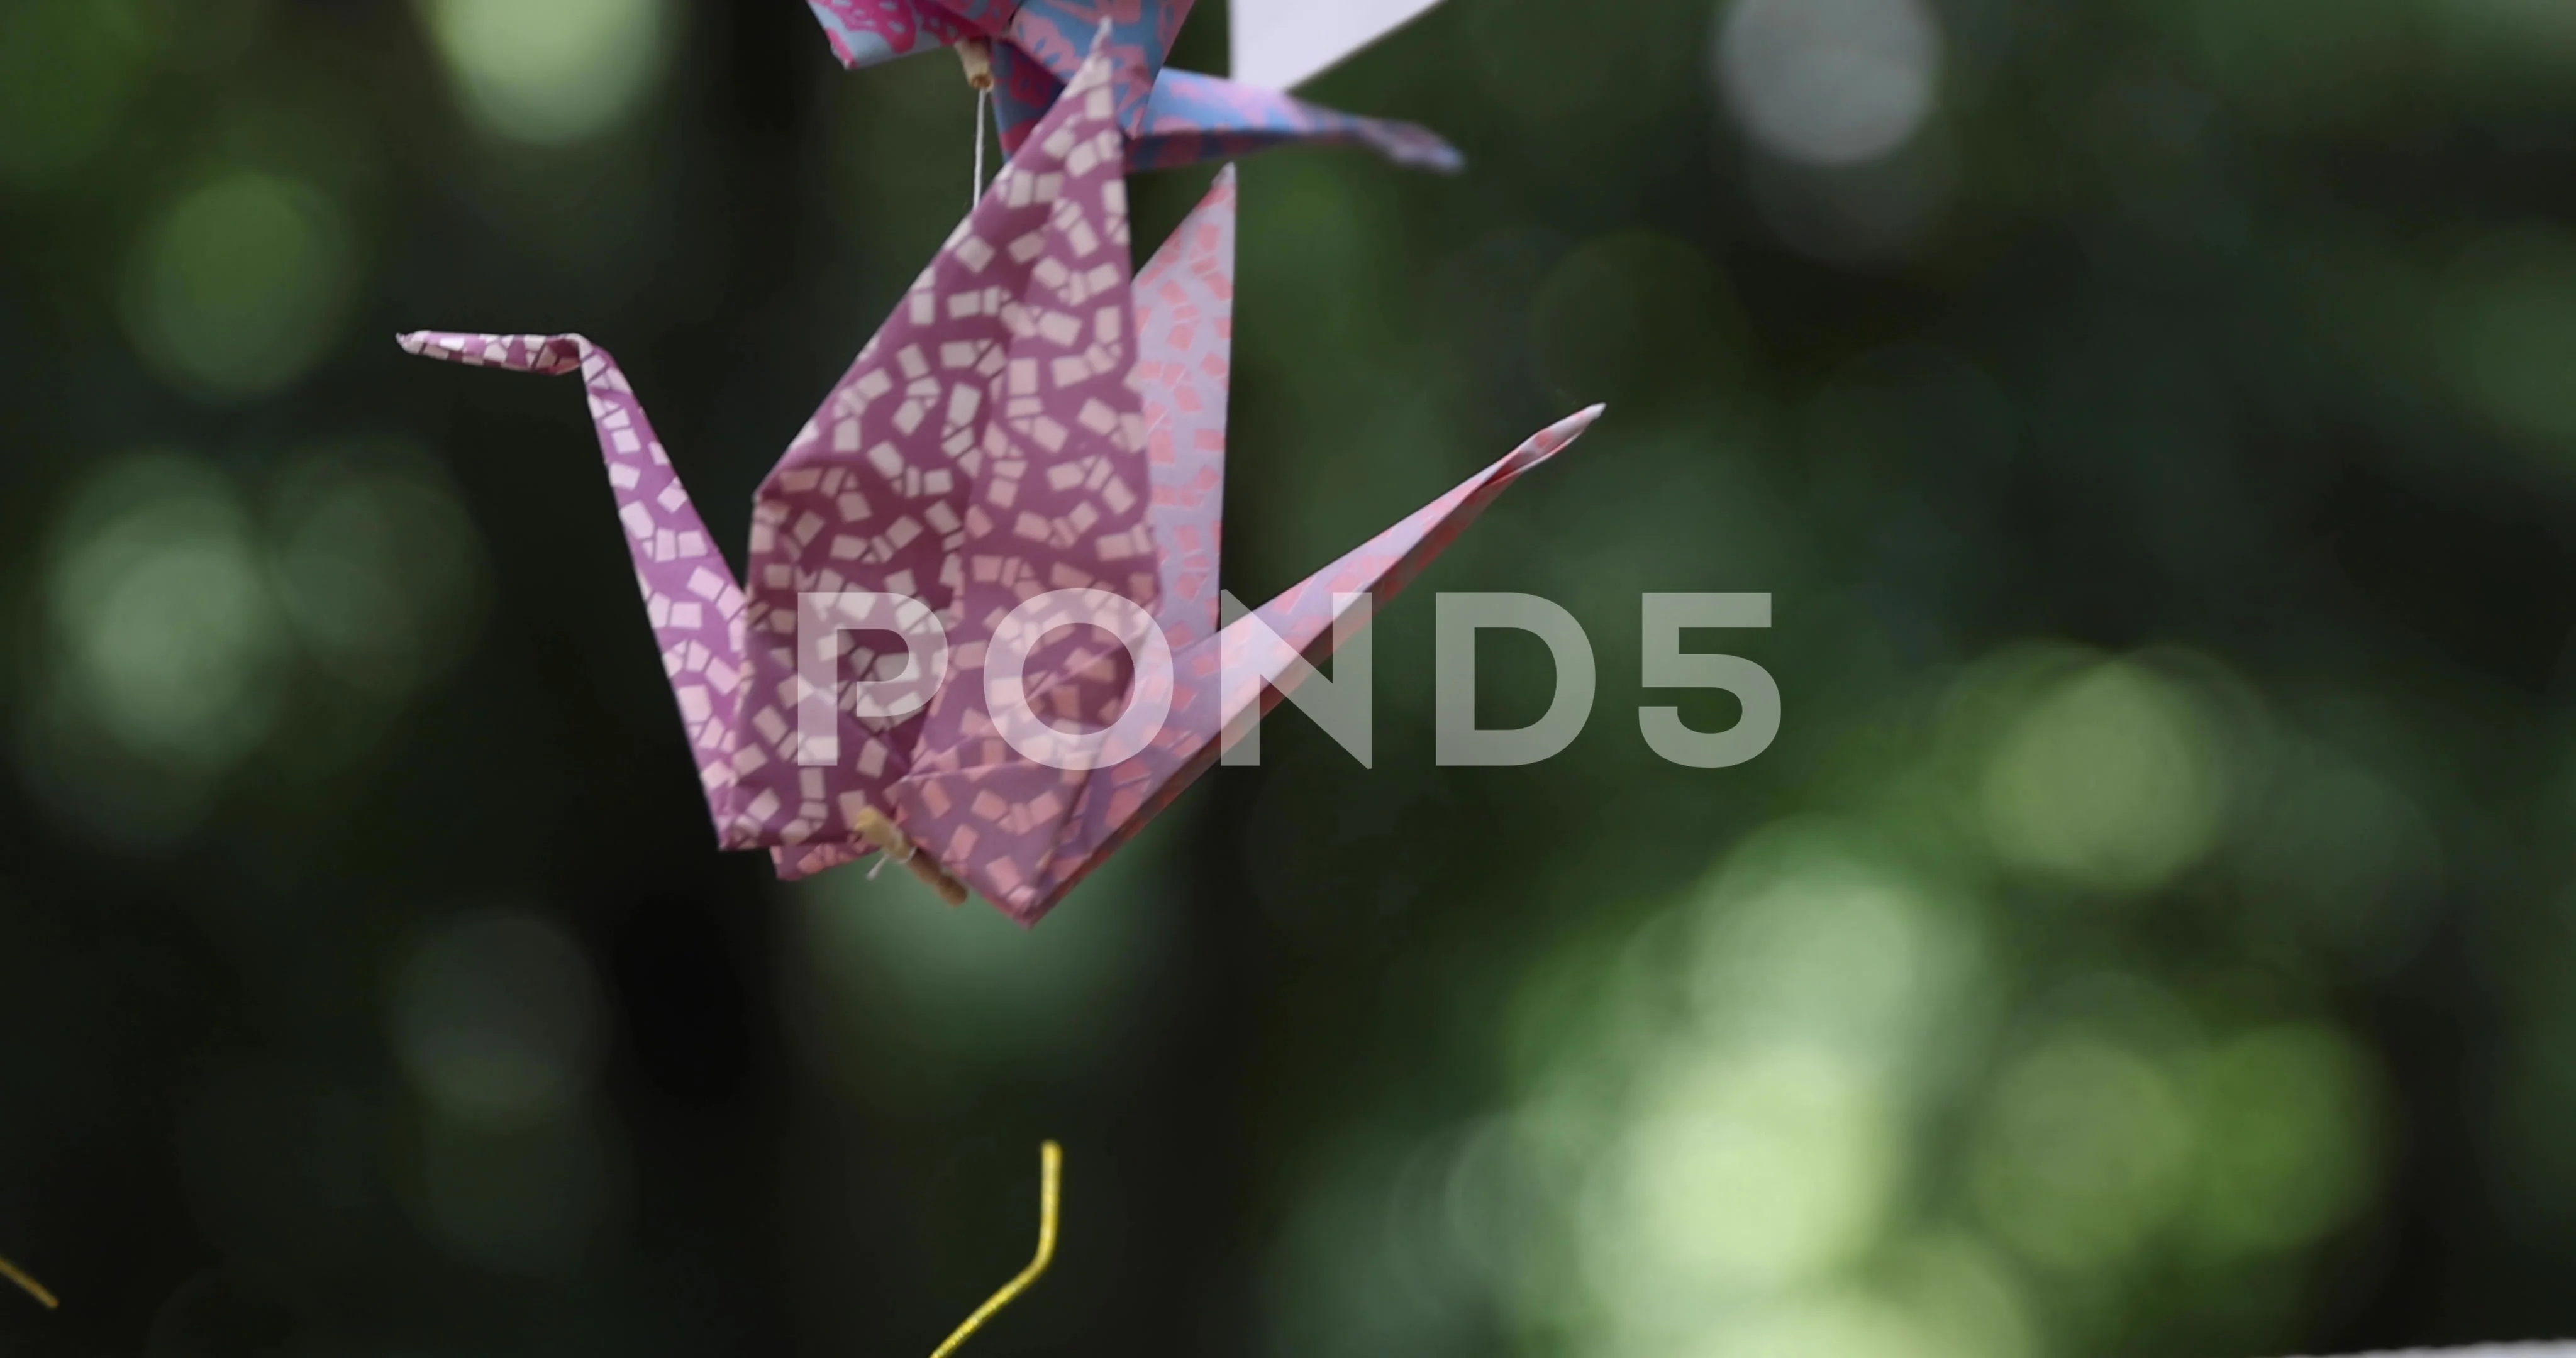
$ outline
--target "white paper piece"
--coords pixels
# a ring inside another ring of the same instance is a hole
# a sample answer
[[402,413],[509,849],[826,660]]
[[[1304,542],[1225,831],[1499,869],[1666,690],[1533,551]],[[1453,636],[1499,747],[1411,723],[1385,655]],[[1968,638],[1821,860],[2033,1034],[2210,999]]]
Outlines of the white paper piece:
[[2576,1342],[2505,1344],[2453,1349],[2414,1349],[2353,1355],[2349,1358],[2576,1358]]
[[1231,0],[1231,79],[1258,88],[1285,91],[1330,67],[1434,6],[1439,0]]

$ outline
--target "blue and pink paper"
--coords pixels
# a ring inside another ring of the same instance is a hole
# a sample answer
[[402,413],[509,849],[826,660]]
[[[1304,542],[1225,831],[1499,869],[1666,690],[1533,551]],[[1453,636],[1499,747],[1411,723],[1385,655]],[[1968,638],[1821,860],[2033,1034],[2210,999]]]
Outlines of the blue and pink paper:
[[[1128,159],[1132,168],[1168,168],[1291,144],[1347,144],[1372,149],[1399,164],[1454,172],[1463,161],[1439,136],[1412,124],[1346,114],[1253,85],[1165,68],[1165,60],[1191,8],[1191,0],[807,0],[842,63],[856,69],[978,38],[992,44],[996,116],[1004,150],[1014,154],[1084,60],[1098,27],[1107,22],[1109,55],[1116,66],[1116,117],[1131,143]],[[1421,0],[1397,7],[1419,10]]]

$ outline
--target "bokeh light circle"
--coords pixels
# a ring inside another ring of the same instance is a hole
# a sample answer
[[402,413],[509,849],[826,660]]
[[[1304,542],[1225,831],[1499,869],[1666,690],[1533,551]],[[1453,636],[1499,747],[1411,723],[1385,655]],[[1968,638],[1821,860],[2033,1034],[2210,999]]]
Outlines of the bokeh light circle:
[[1781,159],[1816,165],[1847,165],[1882,157],[1909,141],[1932,113],[1943,58],[1939,29],[1921,0],[1737,0],[1721,21],[1717,58],[1717,78],[1728,103],[1754,143]]
[[264,735],[276,718],[275,673],[281,658],[282,630],[266,586],[248,515],[227,478],[202,461],[176,454],[151,452],[112,463],[83,488],[62,516],[46,599],[62,681],[109,737],[130,751],[162,765],[205,771],[228,764]]
[[2088,1035],[2072,1032],[2047,1042],[2007,1068],[1995,1089],[1970,1166],[1970,1188],[1988,1224],[2024,1257],[2050,1268],[2079,1273],[2110,1269],[2136,1255],[2180,1204],[2195,1133],[2190,1107],[2168,1070],[2144,1055]]
[[548,921],[521,911],[469,913],[434,925],[415,942],[396,977],[392,995],[392,1024],[400,1056],[415,1085],[449,1116],[495,1124],[522,1124],[562,1115],[587,1091],[599,1037],[598,986],[580,947]]
[[277,594],[306,649],[333,676],[371,694],[395,700],[415,693],[452,671],[467,653],[483,607],[486,585],[480,536],[453,485],[436,464],[406,448],[313,451],[286,467],[272,490],[273,570]]
[[1593,1271],[1611,1296],[1636,1287],[1659,1293],[1711,1280],[1739,1286],[1776,1286],[1817,1277],[1873,1239],[1895,1188],[1903,1146],[1885,1094],[1867,1072],[1837,1054],[1782,1046],[1731,1055],[1679,1052],[1603,1168],[1592,1212]]
[[608,130],[636,108],[662,70],[672,17],[666,0],[426,0],[427,24],[470,116],[489,131],[512,140],[551,147],[580,142]]
[[20,187],[47,187],[90,160],[107,141],[139,80],[137,53],[98,0],[13,0],[0,8],[0,183]]
[[2077,672],[2031,695],[2028,707],[1993,746],[1978,796],[1989,835],[2000,857],[2017,866],[2085,885],[2122,890],[2150,889],[2202,858],[2217,843],[2228,777],[2214,721],[2188,689],[2143,665],[2113,660]]
[[137,349],[174,385],[218,397],[257,397],[281,390],[306,372],[334,340],[349,303],[354,271],[350,231],[336,203],[304,183],[256,172],[232,172],[177,200],[146,232],[128,260],[124,319]]

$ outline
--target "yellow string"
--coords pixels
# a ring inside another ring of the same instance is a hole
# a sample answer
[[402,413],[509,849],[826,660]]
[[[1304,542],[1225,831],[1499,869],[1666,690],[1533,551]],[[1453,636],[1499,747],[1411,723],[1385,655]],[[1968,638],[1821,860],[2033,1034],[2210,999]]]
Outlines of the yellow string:
[[52,1293],[6,1258],[0,1256],[0,1274],[23,1289],[48,1309],[57,1309],[60,1304]]
[[933,1353],[932,1358],[947,1358],[996,1314],[1033,1283],[1050,1264],[1056,1242],[1062,1152],[1052,1140],[1042,1143],[1041,1207],[1038,1246],[1033,1261],[966,1319]]

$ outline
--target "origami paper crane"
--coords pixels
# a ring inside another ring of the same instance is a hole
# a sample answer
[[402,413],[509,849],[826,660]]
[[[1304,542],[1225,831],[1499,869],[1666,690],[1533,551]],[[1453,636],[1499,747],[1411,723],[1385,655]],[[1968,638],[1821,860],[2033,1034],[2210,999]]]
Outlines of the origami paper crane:
[[1432,8],[1439,0],[1231,0],[1229,34],[1232,79],[1260,89],[1290,90]]
[[[1235,195],[1229,170],[1138,277],[1129,278],[1123,151],[1109,49],[1095,51],[755,493],[746,588],[727,571],[618,364],[583,337],[411,333],[400,342],[417,355],[523,371],[582,374],[630,553],[723,848],[769,848],[783,877],[801,876],[860,858],[884,841],[902,857],[915,844],[1015,918],[1030,924],[1216,758],[1226,724],[1275,703],[1299,655],[1321,655],[1358,594],[1396,590],[1506,486],[1579,435],[1599,407],[1563,421],[1269,604],[1220,630],[1217,575],[1231,314]],[[1073,590],[1152,616],[1173,660],[1164,681],[1089,631],[1013,610]],[[870,712],[841,695],[840,674],[921,681],[910,645],[927,613],[942,624],[951,660],[919,710]],[[1051,767],[1014,746],[1119,729],[1134,709],[1159,705],[1166,719],[1083,768]],[[798,655],[800,625],[849,592],[869,595],[865,610],[823,618],[835,655]],[[1028,708],[987,709],[999,656],[1017,645]],[[874,630],[906,642],[883,651],[855,643]],[[889,819],[903,838],[869,837]]]
[[990,43],[997,120],[1004,150],[1014,154],[1083,60],[1097,26],[1109,23],[1113,51],[1124,64],[1116,78],[1119,124],[1133,141],[1128,158],[1134,169],[1167,168],[1258,151],[1286,143],[1341,143],[1368,146],[1400,164],[1455,171],[1463,161],[1435,134],[1412,124],[1352,116],[1258,87],[1163,67],[1193,0],[807,0],[843,64],[853,69],[975,39]]

